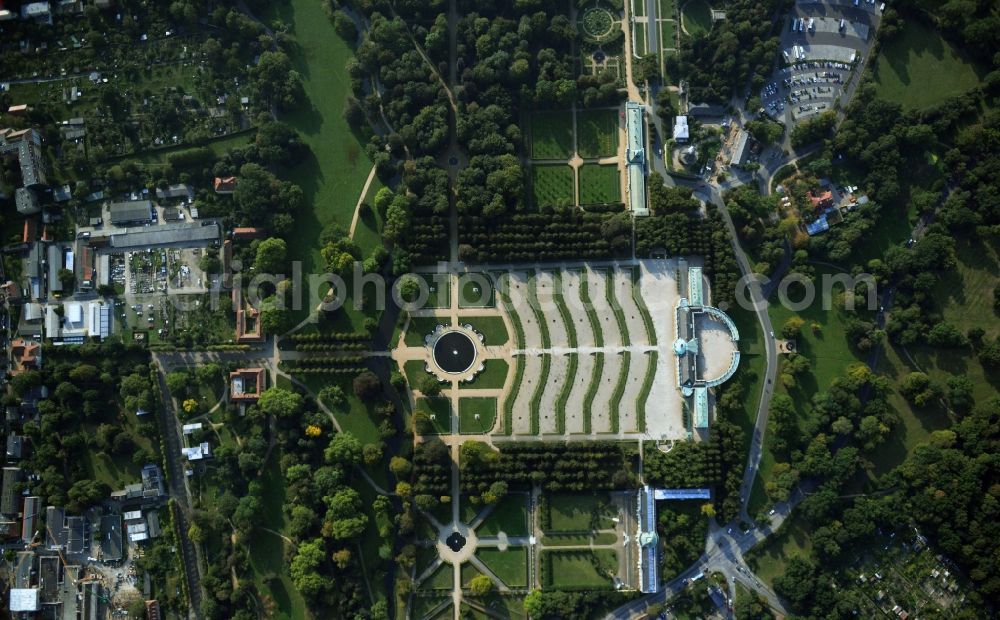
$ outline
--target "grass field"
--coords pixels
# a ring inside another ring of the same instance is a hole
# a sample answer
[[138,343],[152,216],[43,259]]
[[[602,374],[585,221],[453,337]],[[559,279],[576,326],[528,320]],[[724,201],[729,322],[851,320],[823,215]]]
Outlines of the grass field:
[[459,382],[459,389],[501,389],[505,383],[508,371],[508,364],[505,360],[499,359],[488,359],[483,362],[485,369],[477,375],[472,382]]
[[[798,353],[809,359],[811,364],[810,373],[812,380],[807,377],[800,378],[798,389],[808,395],[828,388],[832,379],[843,374],[849,365],[859,360],[850,347],[846,334],[846,328],[839,312],[822,308],[819,291],[821,287],[817,283],[817,300],[809,307],[796,313],[776,303],[771,305],[769,312],[774,331],[778,335],[786,320],[795,315],[806,321],[797,340]],[[813,322],[821,326],[818,332],[814,334],[810,326]],[[817,268],[817,280],[825,273]],[[797,300],[794,295],[790,295],[793,301]],[[859,308],[863,302],[859,299]]]
[[681,10],[684,27],[690,36],[697,36],[708,31],[712,27],[711,6],[704,0],[688,0],[683,6]]
[[[874,465],[873,476],[883,475],[902,463],[915,447],[929,438],[931,432],[950,427],[953,421],[941,407],[930,407],[916,411],[896,390],[889,393],[889,405],[900,415],[900,423],[893,429],[884,442],[869,457]],[[902,356],[900,350],[894,346],[885,346],[877,369],[878,373],[888,378],[897,388],[902,380],[911,372],[915,370]],[[922,366],[934,379],[942,382],[949,373],[939,371],[926,365],[927,360],[921,359]],[[972,373],[968,373],[976,388],[976,392],[990,389],[989,385],[983,378]],[[908,350],[914,357],[921,358],[921,350]]]
[[905,110],[920,109],[941,103],[947,98],[964,92],[976,86],[980,80],[982,71],[935,31],[916,20],[909,19],[904,22],[902,32],[883,45],[874,69],[874,74],[881,97],[901,104]]
[[[343,104],[350,91],[350,79],[344,66],[352,54],[351,48],[335,33],[321,4],[310,0],[292,0],[286,3],[268,3],[260,16],[266,24],[278,19],[289,25],[289,33],[295,40],[289,51],[294,67],[302,76],[307,101],[295,110],[280,116],[280,120],[287,122],[299,132],[310,151],[299,164],[282,173],[281,177],[300,185],[305,196],[306,208],[295,216],[295,227],[288,239],[289,259],[303,261],[303,273],[321,273],[324,266],[319,239],[321,230],[334,220],[346,229],[351,223],[355,206],[372,165],[364,150],[366,136],[348,126],[342,115]],[[379,242],[377,221],[361,220],[354,239],[364,248]],[[359,328],[364,317],[353,309],[353,304],[345,304],[345,315]]]
[[425,362],[422,360],[409,360],[404,363],[403,369],[403,373],[407,381],[411,388],[417,386],[417,381],[428,374],[425,368]]
[[493,307],[495,303],[493,292],[493,287],[491,278],[487,274],[479,273],[474,274],[464,274],[459,278],[460,292],[458,303],[460,308]]
[[812,546],[808,534],[808,528],[801,517],[794,517],[784,523],[779,531],[762,545],[748,554],[747,560],[749,565],[761,580],[772,586],[774,578],[785,573],[785,569],[789,559],[796,555],[806,555]]
[[974,327],[982,328],[989,340],[1000,335],[1000,320],[993,308],[993,292],[1000,284],[1000,243],[986,241],[982,242],[960,238],[956,240],[957,277],[945,276],[939,281],[934,291],[934,297],[941,305],[944,320],[953,324],[963,333]]
[[501,579],[511,588],[527,586],[527,550],[523,547],[512,547],[504,551],[494,548],[483,547],[477,550],[476,556]]
[[615,203],[621,201],[621,192],[620,175],[616,165],[584,164],[579,170],[579,197],[581,205]]
[[577,150],[580,157],[585,158],[607,157],[615,155],[618,149],[619,127],[618,114],[616,110],[579,110],[577,114]]
[[527,502],[526,495],[519,493],[510,493],[502,498],[496,505],[476,531],[477,536],[492,536],[498,534],[501,530],[509,536],[524,536],[528,534],[527,525]]
[[554,159],[567,160],[572,156],[574,149],[573,139],[572,112],[568,110],[558,111],[537,112],[531,113],[531,158],[536,159]]
[[617,570],[618,561],[615,551],[607,549],[597,549],[588,551],[541,550],[541,559],[546,582],[543,586],[575,588],[600,587],[610,585],[612,581],[612,576]]
[[262,497],[263,510],[259,518],[259,527],[254,533],[254,544],[249,545],[250,561],[255,580],[265,593],[269,593],[274,599],[278,609],[292,619],[304,618],[306,614],[306,605],[304,600],[295,588],[288,573],[284,553],[284,542],[281,537],[259,528],[266,528],[283,533],[286,523],[283,508],[286,501],[285,486],[279,463],[279,454],[274,454],[263,468],[260,481],[264,490]]
[[461,317],[461,322],[470,324],[477,331],[483,335],[485,345],[490,346],[501,345],[507,343],[510,338],[505,324],[502,317],[497,316],[485,316],[481,317]]
[[612,527],[614,523],[609,520],[615,513],[608,505],[608,496],[576,494],[572,495],[564,494],[554,494],[547,497],[547,508],[549,516],[549,527],[545,530],[554,532],[565,531],[591,531],[595,513],[609,518],[605,520],[598,518],[598,527]]
[[[492,397],[470,397],[459,399],[459,432],[463,434],[482,434],[493,428],[495,422],[497,409],[497,399]],[[479,420],[474,419],[476,414],[480,416]]]
[[532,165],[531,170],[532,191],[535,208],[546,206],[566,206],[574,204],[575,200],[574,191],[574,177],[573,170],[567,165]]

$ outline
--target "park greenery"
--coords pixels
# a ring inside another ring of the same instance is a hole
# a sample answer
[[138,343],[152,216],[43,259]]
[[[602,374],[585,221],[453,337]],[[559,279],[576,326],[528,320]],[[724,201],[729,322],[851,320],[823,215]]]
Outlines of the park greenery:
[[[292,297],[291,262],[309,255],[312,267],[345,276],[360,261],[366,274],[396,275],[449,258],[453,240],[464,263],[608,260],[638,256],[701,256],[716,305],[731,306],[739,274],[724,216],[653,173],[647,177],[651,216],[636,221],[623,208],[617,168],[587,163],[574,172],[567,160],[614,155],[624,75],[580,69],[580,55],[620,48],[622,0],[577,0],[575,28],[565,5],[526,0],[510,3],[456,0],[454,17],[445,1],[119,1],[111,12],[88,3],[79,19],[4,22],[5,40],[27,42],[0,48],[8,88],[0,92],[0,110],[29,103],[24,115],[4,114],[4,126],[40,129],[55,184],[72,184],[59,232],[96,214],[91,191],[113,196],[189,183],[202,217],[254,232],[230,242],[241,275],[279,274],[263,287],[259,323],[268,334],[284,335],[305,317],[284,308]],[[781,358],[769,416],[758,504],[788,500],[798,488],[810,490],[795,515],[808,524],[809,550],[788,561],[772,585],[799,617],[851,617],[858,592],[836,589],[838,570],[890,533],[919,532],[967,576],[975,610],[999,605],[997,487],[1000,282],[994,260],[1000,223],[999,11],[991,2],[902,0],[885,10],[874,54],[851,102],[788,130],[792,149],[816,148],[780,181],[787,203],[745,184],[723,197],[753,271],[768,275],[784,269],[811,282],[831,271],[872,274],[874,281],[836,292],[828,314],[771,312],[781,336],[799,347]],[[191,539],[204,557],[202,618],[383,618],[405,613],[430,515],[451,514],[452,502],[495,510],[524,521],[524,493],[539,488],[543,523],[553,526],[550,499],[634,489],[639,483],[635,448],[618,442],[461,443],[459,497],[452,497],[452,453],[434,434],[446,431],[451,408],[434,377],[404,378],[367,359],[379,338],[379,314],[365,308],[326,313],[277,345],[309,355],[278,367],[287,375],[244,409],[223,401],[226,363],[164,371],[164,395],[148,348],[119,342],[43,347],[44,366],[12,376],[4,405],[35,408],[38,420],[24,422],[31,493],[79,514],[137,479],[142,465],[164,461],[157,414],[173,398],[179,418],[205,424],[190,439],[213,441],[213,461],[192,478],[191,527],[150,548],[140,562],[158,582],[177,578],[174,536]],[[645,449],[642,481],[655,486],[712,488],[712,503],[660,506],[663,575],[679,574],[701,554],[710,516],[722,523],[738,517],[757,375],[752,360],[714,394],[716,416],[706,440]],[[729,104],[761,88],[777,54],[780,2],[733,0],[714,23],[707,3],[694,0],[684,9],[688,33],[664,60],[671,79],[683,78],[689,101]],[[540,559],[542,590],[529,589],[522,606],[532,618],[587,618],[627,599],[612,589],[613,558],[605,551],[545,551]],[[230,300],[216,314],[194,313],[155,346],[162,351],[221,345],[232,337]],[[858,186],[868,198],[822,235],[808,236],[802,228],[820,215],[808,198],[822,189],[821,179]],[[745,127],[762,146],[781,143],[785,127],[759,118]],[[893,292],[887,322],[861,303],[873,286]],[[317,177],[358,181],[331,207]],[[480,428],[467,419],[499,403],[462,399],[459,429]],[[635,60],[636,81],[661,81],[656,55]],[[470,597],[496,597],[492,579],[479,573],[466,581]],[[655,112],[669,125],[677,109],[668,88],[660,88]],[[185,611],[181,590],[156,586],[167,611]],[[767,617],[759,598],[738,597],[738,616]],[[701,590],[681,596],[676,609],[704,609],[708,597]],[[61,74],[81,98],[69,102],[62,88],[33,78]],[[695,122],[703,162],[720,143]],[[87,139],[67,137],[62,123],[75,116],[84,119]],[[417,294],[418,279],[406,275],[397,282],[404,300]],[[912,426],[928,427],[890,457],[899,436]],[[16,186],[17,165],[3,161],[0,185]],[[583,514],[580,531],[594,530],[604,505]],[[231,194],[212,191],[216,176],[240,180]],[[224,272],[220,259],[206,255],[199,265],[212,275]],[[357,197],[369,165],[375,170],[370,193]],[[3,216],[10,242],[19,240],[14,218]],[[547,361],[533,401],[537,406],[549,369]],[[75,274],[64,268],[57,276],[71,289]],[[408,388],[428,396],[410,408]],[[358,226],[348,229],[356,199]]]

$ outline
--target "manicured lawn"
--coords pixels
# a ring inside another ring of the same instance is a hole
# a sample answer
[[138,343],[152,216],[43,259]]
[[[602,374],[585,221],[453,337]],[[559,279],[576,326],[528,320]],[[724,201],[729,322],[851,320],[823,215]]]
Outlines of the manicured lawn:
[[621,201],[621,191],[620,176],[617,166],[613,165],[584,164],[579,171],[579,193],[581,205],[615,203]]
[[[471,398],[461,398],[458,402],[458,432],[464,434],[479,434],[489,432],[497,418],[497,399],[489,397],[475,397]],[[479,419],[475,419],[478,413]]]
[[710,5],[704,0],[689,0],[682,6],[682,15],[684,27],[691,36],[696,36],[706,32],[712,27],[711,9]]
[[484,343],[488,346],[493,346],[502,345],[508,342],[509,336],[506,326],[502,318],[498,316],[485,316],[483,317],[460,317],[460,321],[464,324],[467,323],[473,326],[473,328],[484,336]]
[[573,155],[573,138],[572,113],[569,109],[561,111],[535,112],[531,114],[531,158],[536,159],[562,159],[567,160]]
[[420,590],[450,590],[453,588],[454,568],[450,563],[443,563],[435,570],[436,571],[420,584]]
[[510,547],[505,551],[500,551],[495,548],[488,548],[484,547],[477,550],[477,557],[503,581],[510,587],[524,587],[527,583],[527,550],[523,547]]
[[[565,494],[555,494],[547,496],[547,507],[549,514],[549,526],[545,531],[590,531],[594,520],[592,515],[597,514],[609,517],[615,513],[609,507],[607,496],[578,494],[571,495]],[[597,528],[613,527],[613,523],[608,519],[597,518]]]
[[418,274],[419,277],[423,279],[427,286],[428,290],[428,298],[426,303],[426,307],[431,308],[442,308],[449,307],[450,303],[450,278],[444,277],[440,277],[435,278],[435,274]]
[[[372,165],[364,150],[367,128],[355,132],[342,117],[343,104],[350,91],[350,80],[344,65],[353,53],[350,46],[337,36],[321,4],[310,0],[292,0],[287,3],[269,3],[259,15],[266,24],[278,18],[288,25],[295,42],[289,52],[295,69],[304,77],[303,84],[307,100],[295,110],[281,114],[279,118],[299,131],[310,152],[292,168],[280,172],[280,176],[299,185],[304,192],[306,206],[295,218],[295,228],[287,240],[290,250],[290,259],[303,261],[303,274],[322,273],[323,261],[320,252],[319,235],[328,222],[336,221],[345,229],[349,228],[357,201]],[[355,239],[362,243],[377,239],[377,231],[370,230],[372,222],[361,220]],[[364,317],[355,311],[352,304],[345,304],[346,314],[359,328]]]
[[461,580],[463,587],[468,587],[470,580],[481,573],[479,570],[469,562],[464,562],[461,567]]
[[663,20],[658,23],[660,30],[660,36],[659,40],[663,48],[675,48],[677,44],[675,29],[676,22],[671,20],[672,21]]
[[487,273],[477,273],[475,274],[464,274],[459,277],[460,290],[459,303],[459,308],[493,307],[495,302],[493,292],[493,287],[492,280]]
[[[471,397],[459,399],[459,432],[463,434],[482,434],[492,429],[495,423],[497,408],[497,399],[492,397]],[[480,416],[478,421],[475,417],[476,413]]]
[[905,110],[920,109],[938,104],[950,97],[964,92],[978,85],[983,70],[966,58],[937,32],[917,20],[909,19],[904,22],[901,33],[887,41],[882,47],[874,71],[874,75],[881,97],[901,104]]
[[606,549],[596,549],[589,551],[564,551],[544,550],[540,552],[546,582],[543,586],[576,588],[599,587],[610,585],[617,568],[618,563],[615,551]]
[[532,165],[531,170],[533,199],[535,207],[552,206],[565,206],[574,204],[574,177],[573,170],[567,165]]
[[447,434],[451,432],[451,408],[449,399],[441,397],[435,397],[433,398],[421,398],[417,400],[416,408],[428,414],[432,428],[432,433],[441,434]]
[[404,340],[405,346],[416,347],[424,346],[424,337],[432,332],[437,325],[450,325],[450,320],[446,317],[431,317],[411,316],[409,323],[406,329]]
[[617,153],[619,133],[619,119],[617,110],[579,110],[577,114],[577,146],[578,154],[583,158],[609,157]]
[[527,536],[527,502],[526,495],[519,493],[510,493],[499,501],[476,532],[479,537],[495,535],[502,531],[509,536]]
[[478,374],[472,382],[459,382],[459,389],[500,389],[504,386],[508,372],[508,364],[505,360],[499,359],[488,359],[483,362],[484,370]]
[[[452,602],[444,593],[436,592],[434,596],[415,596],[412,600],[413,609],[408,611],[411,613],[410,617],[423,619],[430,611],[443,602],[447,602],[440,614],[445,614],[445,617],[451,617]],[[443,617],[439,614],[434,619]],[[407,617],[404,615],[397,617]]]
[[[509,620],[527,620],[527,615],[524,610],[523,599],[516,594],[506,593],[502,594],[495,591],[484,598],[474,598],[468,595],[463,596],[463,601],[476,602],[500,615],[499,617]],[[489,615],[463,602],[461,609],[463,615],[462,618],[470,618],[474,620],[492,620],[498,616]]]
[[[647,51],[646,48],[646,29],[647,25],[643,23],[637,23],[632,30],[634,38],[633,54],[639,56],[645,55]],[[645,4],[640,2],[636,6]]]

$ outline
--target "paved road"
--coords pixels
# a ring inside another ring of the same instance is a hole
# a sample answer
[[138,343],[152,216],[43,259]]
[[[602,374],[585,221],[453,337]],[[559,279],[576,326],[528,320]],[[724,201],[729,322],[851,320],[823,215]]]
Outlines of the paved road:
[[157,365],[157,374],[162,401],[162,405],[157,411],[164,434],[165,457],[168,470],[169,493],[177,506],[174,512],[179,543],[190,603],[188,617],[193,620],[200,617],[201,604],[203,596],[201,574],[201,566],[198,560],[197,551],[188,535],[190,506],[188,490],[185,483],[186,479],[184,464],[181,460],[180,426],[173,400],[170,395],[165,379],[165,371],[154,354],[154,361]]
[[656,20],[658,11],[657,0],[638,0],[645,1],[646,7],[646,13],[648,22],[647,33],[647,52],[655,54],[659,50],[658,41],[659,31],[658,24]]

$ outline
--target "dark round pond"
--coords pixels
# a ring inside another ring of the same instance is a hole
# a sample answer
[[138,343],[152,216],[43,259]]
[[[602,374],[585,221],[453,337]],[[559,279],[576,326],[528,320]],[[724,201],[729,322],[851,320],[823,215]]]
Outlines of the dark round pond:
[[462,332],[452,331],[441,336],[435,344],[433,352],[434,360],[441,369],[449,373],[461,373],[467,371],[475,361],[476,355],[475,344],[469,336]]

